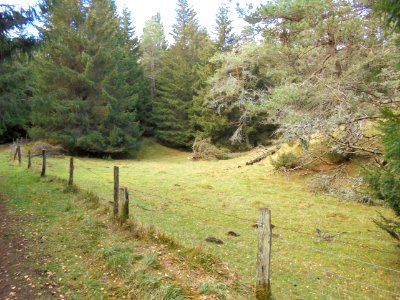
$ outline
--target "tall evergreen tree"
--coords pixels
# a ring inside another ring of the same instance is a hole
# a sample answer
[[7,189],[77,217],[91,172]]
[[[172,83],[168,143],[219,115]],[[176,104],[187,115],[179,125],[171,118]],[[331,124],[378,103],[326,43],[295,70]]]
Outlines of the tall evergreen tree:
[[[24,28],[34,20],[34,14],[35,14],[33,9],[25,10],[23,9],[17,10],[11,5],[0,4],[0,62],[6,59],[11,57],[14,52],[21,50],[25,52],[29,51],[36,43],[34,38],[28,35],[24,32]],[[17,36],[13,35],[9,33],[17,31]]]
[[45,138],[62,143],[71,150],[95,154],[123,154],[136,147],[140,136],[140,130],[136,115],[136,105],[143,86],[137,59],[133,53],[133,42],[128,23],[117,16],[114,2],[110,0],[93,0],[87,3],[73,0],[60,0],[49,11],[44,29],[46,41],[36,65],[36,92],[33,110],[33,127],[31,131],[33,136]]
[[[379,167],[373,167],[367,170],[364,179],[369,185],[374,195],[388,203],[397,215],[397,220],[390,220],[383,218],[375,223],[388,232],[391,236],[400,241],[400,159],[400,116],[399,111],[400,105],[395,100],[390,107],[382,110],[381,115],[383,118],[380,124],[379,128],[381,132],[381,142],[383,146],[384,152],[385,163]],[[392,32],[393,28],[395,32],[400,33],[400,5],[399,1],[383,0],[376,5],[375,9],[379,12],[383,14],[387,21],[387,25]],[[396,40],[400,44],[400,38]]]
[[232,21],[229,17],[230,10],[228,5],[222,4],[219,8],[216,17],[216,24],[215,29],[217,37],[216,42],[216,48],[222,52],[231,51],[233,47],[236,37],[233,31]]
[[147,21],[143,30],[143,35],[140,44],[140,48],[142,56],[141,59],[141,64],[143,68],[147,84],[148,98],[142,114],[143,118],[143,126],[145,130],[145,134],[149,135],[153,134],[154,122],[152,118],[153,104],[155,100],[159,95],[159,79],[161,67],[161,61],[167,47],[167,44],[165,39],[163,26],[161,22],[161,17],[159,13],[156,14]]
[[141,131],[147,133],[151,130],[150,127],[149,117],[150,105],[151,105],[147,91],[147,87],[143,67],[139,62],[141,59],[140,44],[135,32],[130,13],[125,6],[123,10],[121,23],[123,32],[125,36],[124,42],[128,47],[127,55],[123,64],[122,68],[127,70],[125,80],[127,84],[127,90],[130,89],[136,95],[135,98],[136,105],[135,106],[137,119],[141,127]]
[[207,33],[203,30],[199,28],[196,18],[196,14],[186,0],[178,0],[178,3],[176,23],[173,27],[173,35],[175,42],[173,46],[167,51],[163,59],[163,67],[160,76],[160,98],[154,103],[154,117],[156,124],[156,137],[162,142],[172,146],[183,147],[189,148],[194,138],[194,130],[191,120],[193,98],[196,94],[198,87],[200,78],[198,73],[202,65],[206,62],[204,49],[207,49],[211,45]]
[[30,60],[30,55],[28,54],[36,44],[35,39],[27,35],[24,31],[25,26],[33,21],[33,10],[16,10],[13,6],[7,5],[0,5],[0,142],[5,142],[24,133],[29,121],[30,104],[29,99],[31,95],[31,90],[29,82]]

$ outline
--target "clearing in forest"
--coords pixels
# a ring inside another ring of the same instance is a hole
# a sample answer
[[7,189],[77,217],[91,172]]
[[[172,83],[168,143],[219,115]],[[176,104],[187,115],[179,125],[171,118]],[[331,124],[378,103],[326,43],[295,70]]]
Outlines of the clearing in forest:
[[[152,225],[188,248],[200,246],[204,252],[215,256],[227,264],[228,269],[235,273],[234,280],[247,287],[254,284],[257,241],[257,231],[253,225],[257,222],[258,208],[265,207],[271,208],[273,228],[272,271],[271,283],[274,295],[279,299],[298,297],[305,299],[363,298],[382,299],[398,299],[400,295],[400,270],[399,251],[393,239],[374,225],[373,220],[380,213],[388,217],[393,215],[392,211],[380,206],[369,206],[310,192],[304,183],[304,176],[275,173],[268,159],[252,166],[244,166],[254,153],[250,153],[230,160],[218,161],[191,161],[189,153],[170,149],[149,141],[136,160],[109,160],[82,158],[75,158],[75,184],[108,200],[113,198],[113,165],[120,166],[120,185],[128,187],[131,197],[131,215],[142,223]],[[68,157],[49,157],[47,175],[67,179],[69,163]],[[205,241],[208,236],[223,240],[224,244],[219,245]],[[33,158],[33,169],[39,171],[41,162],[40,158]],[[228,236],[229,231],[236,232],[239,236]],[[251,295],[243,295],[244,300]],[[7,159],[4,153],[2,160]]]

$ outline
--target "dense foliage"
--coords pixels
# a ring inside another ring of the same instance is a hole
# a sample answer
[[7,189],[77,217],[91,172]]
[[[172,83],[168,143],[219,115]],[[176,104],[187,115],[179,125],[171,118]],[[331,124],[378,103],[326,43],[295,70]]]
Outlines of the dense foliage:
[[[383,119],[380,123],[380,130],[382,134],[381,141],[384,147],[384,152],[385,164],[378,167],[368,169],[366,173],[365,179],[371,188],[372,192],[379,198],[385,200],[393,209],[398,216],[400,216],[400,121],[399,108],[397,104],[399,99],[394,101],[394,108],[390,109],[384,109],[381,114]],[[387,20],[387,24],[390,28],[394,28],[395,31],[400,32],[400,4],[398,1],[384,0],[376,7],[378,11],[383,12]],[[383,219],[383,221],[378,224],[396,238],[400,241],[400,223],[390,220]]]
[[42,33],[45,39],[44,46],[36,56],[35,65],[35,93],[33,103],[32,121],[33,125],[30,131],[31,137],[45,138],[62,144],[75,151],[97,154],[123,154],[137,147],[141,133],[136,112],[137,105],[144,92],[143,76],[138,62],[137,41],[133,38],[128,17],[119,18],[116,13],[116,8],[113,2],[108,0],[95,0],[83,3],[77,1],[63,0],[57,2],[50,10]]
[[175,43],[168,49],[163,57],[160,78],[160,95],[154,103],[154,120],[156,124],[156,137],[162,142],[170,146],[190,148],[194,140],[195,132],[191,120],[192,115],[193,97],[196,95],[200,78],[199,71],[203,65],[207,63],[209,57],[208,52],[211,47],[211,42],[208,37],[207,32],[199,27],[194,10],[191,8],[186,0],[179,0],[178,2],[176,23],[173,28],[173,35]]
[[[17,10],[8,5],[0,5],[0,142],[9,141],[25,132],[29,123],[30,104],[28,100],[31,95],[31,88],[29,80],[30,62],[29,53],[36,43],[35,40],[24,32],[25,27],[33,21],[33,10]],[[14,33],[19,33],[14,37]]]
[[[311,139],[316,136],[322,136],[330,152],[346,157],[359,153],[379,154],[380,150],[376,146],[379,135],[368,133],[369,121],[377,119],[382,108],[397,109],[400,92],[400,71],[396,66],[400,52],[396,44],[396,34],[384,34],[385,21],[371,9],[370,2],[322,0],[277,0],[243,11],[243,16],[249,25],[240,36],[234,34],[229,5],[223,4],[216,14],[213,36],[198,24],[196,13],[187,0],[178,0],[172,45],[167,44],[160,14],[153,16],[146,23],[140,41],[135,35],[129,13],[126,9],[118,16],[114,0],[60,0],[44,2],[43,25],[40,31],[41,48],[35,52],[32,65],[21,50],[22,37],[13,38],[10,30],[27,22],[30,15],[8,9],[2,14],[1,55],[10,57],[1,61],[0,94],[0,134],[7,135],[15,128],[28,128],[31,137],[44,138],[62,144],[70,150],[94,155],[125,154],[138,147],[142,134],[155,137],[164,144],[189,149],[195,141],[209,141],[215,145],[236,150],[246,149],[270,143],[272,138],[287,141],[298,141],[307,156]],[[388,23],[398,27],[398,6],[396,1],[379,1],[381,11],[391,12]],[[34,76],[26,77],[30,70]]]
[[382,142],[384,146],[384,156],[387,162],[383,167],[370,169],[366,176],[366,180],[374,193],[378,198],[383,199],[393,208],[397,215],[400,215],[400,115],[389,110],[386,110],[382,112],[384,120],[380,123],[380,129],[382,133]]
[[162,64],[162,60],[167,47],[167,46],[160,14],[158,13],[150,18],[146,23],[143,31],[143,35],[140,43],[141,55],[141,64],[143,68],[147,84],[148,98],[139,117],[143,120],[142,124],[146,135],[153,135],[154,133],[153,107],[156,100],[160,95],[160,83],[159,81]]
[[244,129],[255,121],[256,124],[274,124],[279,126],[278,135],[282,140],[299,140],[306,154],[313,134],[328,136],[331,149],[343,154],[352,154],[357,151],[371,152],[368,146],[362,146],[367,119],[376,115],[381,107],[388,104],[399,95],[399,82],[400,74],[394,66],[399,53],[393,42],[393,38],[382,35],[382,21],[372,13],[371,9],[361,2],[324,0],[307,1],[299,0],[282,0],[269,2],[246,14],[247,21],[253,24],[251,33],[262,40],[256,43],[247,42],[236,51],[220,58],[220,68],[211,78],[211,88],[205,100],[208,106],[215,114],[225,116],[239,107],[241,112],[234,121],[229,122],[231,129],[233,124],[237,129],[231,137],[231,142],[248,142],[248,136]]

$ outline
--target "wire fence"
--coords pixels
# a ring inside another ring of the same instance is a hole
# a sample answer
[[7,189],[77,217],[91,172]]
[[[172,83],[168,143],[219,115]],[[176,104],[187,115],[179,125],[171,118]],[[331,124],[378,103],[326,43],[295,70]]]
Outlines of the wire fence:
[[[321,235],[295,228],[274,224],[273,232],[287,232],[285,236],[277,235],[273,243],[272,268],[272,291],[277,299],[301,298],[314,299],[400,299],[400,267],[388,266],[331,249],[336,245],[340,245],[350,252],[368,251],[378,257],[384,254],[395,258],[390,261],[398,261],[399,253],[367,244],[360,240],[345,240],[340,236],[340,232],[327,235]],[[136,200],[130,205],[139,209],[143,212],[140,216],[146,221],[154,221],[151,216],[154,212],[165,215],[170,219],[176,219],[177,225],[180,218],[187,222],[197,225],[200,231],[204,226],[208,229],[212,228],[214,232],[226,232],[233,227],[225,225],[230,222],[240,229],[240,235],[244,239],[226,248],[218,246],[212,250],[224,260],[230,257],[231,261],[238,264],[236,271],[241,273],[240,264],[244,260],[251,270],[247,270],[247,275],[243,282],[243,287],[249,290],[253,288],[254,276],[250,275],[255,269],[255,247],[257,235],[254,229],[259,225],[256,219],[240,216],[240,212],[233,214],[180,199],[169,197],[134,187],[136,183],[125,180],[124,184],[129,184],[129,190]],[[75,158],[79,165],[78,169],[85,170],[100,180],[104,180],[104,175],[107,171],[112,181],[112,172],[110,167],[97,168],[95,172],[84,160]],[[60,167],[65,160],[49,157],[48,169],[52,169],[53,162],[57,168],[57,172],[50,174],[60,178]],[[41,167],[41,160],[36,158],[32,162],[32,167],[35,171],[39,171]],[[341,265],[348,269],[360,270],[359,274],[345,275]],[[204,240],[199,240],[195,234],[188,232],[185,236],[195,239],[197,243],[204,245]],[[65,168],[61,166],[62,172],[61,178],[68,179],[68,164]],[[283,257],[279,252],[284,248],[292,253],[291,257]],[[304,270],[299,260],[307,264],[307,268],[312,268],[312,272]],[[183,207],[192,209],[198,213],[181,212]],[[88,184],[82,184],[83,188],[97,194]],[[317,260],[317,256],[324,256],[324,259]],[[386,283],[384,287],[376,283]],[[223,217],[230,220],[222,222]],[[208,213],[212,213],[214,217],[209,217]],[[296,250],[300,255],[293,255]],[[182,234],[177,230],[176,236]],[[307,238],[299,239],[299,235]],[[377,275],[373,279],[370,275]],[[205,247],[210,249],[211,245]],[[366,268],[371,270],[366,272]]]

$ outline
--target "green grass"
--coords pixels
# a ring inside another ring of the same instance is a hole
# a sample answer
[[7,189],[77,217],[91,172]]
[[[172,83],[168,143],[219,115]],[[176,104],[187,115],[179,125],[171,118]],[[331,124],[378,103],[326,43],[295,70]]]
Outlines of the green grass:
[[[345,258],[352,258],[388,268],[400,270],[399,250],[392,239],[374,225],[372,221],[380,213],[391,218],[394,214],[384,207],[363,205],[309,192],[304,184],[304,177],[275,173],[268,159],[254,166],[244,167],[244,163],[256,154],[250,153],[231,160],[219,161],[191,161],[189,153],[169,149],[149,141],[137,160],[120,160],[116,161],[84,158],[75,159],[75,181],[78,186],[91,191],[106,199],[111,200],[113,191],[113,165],[120,166],[120,184],[129,188],[131,199],[131,213],[138,221],[154,226],[188,248],[201,246],[200,257],[194,257],[201,267],[202,256],[212,255],[227,263],[228,268],[232,271],[231,280],[236,282],[238,273],[239,284],[252,285],[255,281],[255,263],[257,243],[257,230],[251,227],[257,220],[259,207],[271,208],[273,224],[293,230],[274,229],[274,233],[280,236],[273,239],[272,274],[271,282],[274,295],[279,299],[295,298],[310,299],[356,298],[393,299],[394,295],[388,292],[400,294],[400,274]],[[68,157],[48,159],[48,174],[66,179],[68,175]],[[320,241],[315,234],[316,228],[339,236],[333,242]],[[224,240],[223,246],[204,242],[209,235]],[[210,263],[206,257],[202,266],[212,272],[218,272],[218,265]],[[228,230],[238,232],[240,237],[227,237]],[[39,171],[40,160],[35,157],[34,168]],[[203,286],[204,292],[211,288]],[[300,234],[293,231],[299,231],[306,234]]]
[[[178,279],[173,270],[167,269],[159,262],[166,256],[171,258],[172,262],[167,265],[179,269],[183,264],[188,265],[193,263],[197,266],[196,261],[191,259],[189,255],[181,256],[191,250],[161,242],[157,243],[154,239],[144,238],[140,239],[134,238],[135,232],[140,232],[145,238],[147,229],[141,227],[133,228],[135,224],[131,222],[126,228],[121,228],[112,222],[107,204],[99,202],[99,198],[90,193],[78,190],[72,192],[67,189],[65,183],[53,177],[39,178],[36,173],[28,171],[24,168],[14,166],[1,160],[0,175],[0,192],[8,199],[7,204],[10,214],[17,216],[19,221],[15,229],[29,241],[30,247],[27,254],[33,267],[33,273],[38,275],[34,282],[39,287],[47,289],[50,284],[59,295],[65,295],[69,299],[183,299],[200,294],[196,286],[201,283],[201,279],[193,281]],[[219,281],[203,272],[202,274],[215,285],[220,284]],[[182,274],[191,272],[189,266]],[[157,231],[149,230],[152,234]]]

